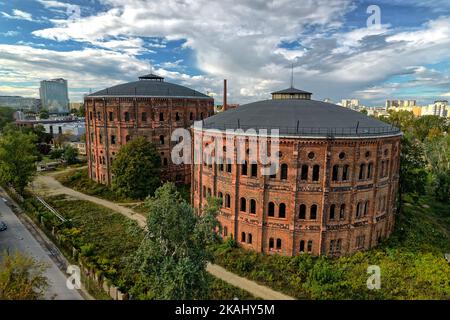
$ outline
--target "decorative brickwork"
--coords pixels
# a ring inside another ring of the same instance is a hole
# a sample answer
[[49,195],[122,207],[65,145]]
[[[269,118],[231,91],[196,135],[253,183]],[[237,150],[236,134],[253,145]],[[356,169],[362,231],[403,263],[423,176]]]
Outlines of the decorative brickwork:
[[[171,163],[171,151],[176,142],[171,142],[171,133],[178,128],[189,128],[195,121],[211,116],[214,112],[214,100],[204,95],[196,97],[181,97],[177,96],[155,97],[142,95],[130,96],[125,96],[119,92],[120,87],[116,89],[117,95],[110,94],[106,95],[89,95],[85,99],[86,133],[86,146],[88,157],[89,176],[98,182],[109,185],[113,178],[111,174],[111,166],[115,156],[120,147],[135,137],[141,136],[155,143],[160,153],[163,167],[162,179],[183,183],[190,183],[190,165],[176,165]],[[162,81],[154,82],[142,77],[140,81],[135,83],[141,86],[166,86],[171,85]],[[173,89],[169,86],[166,92],[183,89],[193,91],[185,87],[177,86]]]
[[[208,194],[223,198],[223,205],[219,218],[223,228],[223,237],[231,236],[243,247],[260,252],[293,255],[303,252],[315,255],[326,255],[335,256],[349,254],[374,247],[382,240],[389,236],[394,226],[399,175],[400,134],[383,137],[360,137],[340,139],[334,138],[319,138],[289,137],[280,139],[280,169],[275,177],[264,176],[260,174],[259,169],[256,177],[252,177],[249,165],[245,173],[244,165],[231,164],[231,172],[227,172],[227,166],[199,164],[192,165],[192,199],[194,207],[199,210],[206,204]],[[201,141],[205,133],[201,130],[194,130],[193,134]]]

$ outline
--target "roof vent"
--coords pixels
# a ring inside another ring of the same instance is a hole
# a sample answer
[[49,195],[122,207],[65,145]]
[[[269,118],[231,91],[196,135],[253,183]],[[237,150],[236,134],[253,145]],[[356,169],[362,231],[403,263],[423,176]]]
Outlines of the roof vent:
[[290,88],[283,90],[277,91],[272,93],[272,99],[275,100],[290,99],[294,99],[311,100],[311,97],[312,93],[294,88],[295,87],[290,87]]
[[159,76],[151,73],[143,76],[141,76],[139,78],[139,80],[147,80],[163,82],[164,80],[164,78],[160,76]]

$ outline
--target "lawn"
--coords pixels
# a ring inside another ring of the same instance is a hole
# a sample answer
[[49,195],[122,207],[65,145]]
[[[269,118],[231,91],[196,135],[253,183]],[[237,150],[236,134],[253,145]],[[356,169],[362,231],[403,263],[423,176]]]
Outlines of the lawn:
[[[396,229],[393,235],[378,248],[346,257],[337,258],[315,257],[304,255],[293,257],[259,254],[234,247],[230,241],[214,247],[215,262],[231,271],[300,299],[450,299],[450,267],[444,257],[444,252],[450,252],[450,205],[446,205],[425,197],[412,204],[412,199],[406,198],[408,204],[404,206],[401,214],[397,219]],[[366,283],[368,278],[367,269],[368,265],[378,265],[381,271],[381,290],[369,290]]]

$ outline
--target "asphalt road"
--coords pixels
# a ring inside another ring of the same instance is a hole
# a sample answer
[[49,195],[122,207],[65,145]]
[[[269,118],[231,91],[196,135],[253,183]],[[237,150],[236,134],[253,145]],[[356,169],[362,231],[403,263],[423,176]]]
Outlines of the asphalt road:
[[15,250],[34,257],[35,259],[44,263],[48,266],[45,276],[48,278],[49,286],[46,293],[45,299],[66,300],[83,300],[82,296],[75,290],[68,289],[66,285],[66,277],[50,257],[51,253],[36,240],[12,211],[4,202],[2,198],[0,198],[0,221],[4,221],[9,228],[5,231],[0,232],[0,251],[7,249],[11,251]]

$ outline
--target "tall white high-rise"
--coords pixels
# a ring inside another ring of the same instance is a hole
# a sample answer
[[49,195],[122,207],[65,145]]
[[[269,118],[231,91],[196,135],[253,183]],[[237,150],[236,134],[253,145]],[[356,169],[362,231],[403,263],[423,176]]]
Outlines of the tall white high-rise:
[[41,108],[44,110],[48,110],[50,114],[65,114],[69,113],[68,85],[67,80],[60,78],[56,79],[40,81],[40,90]]

